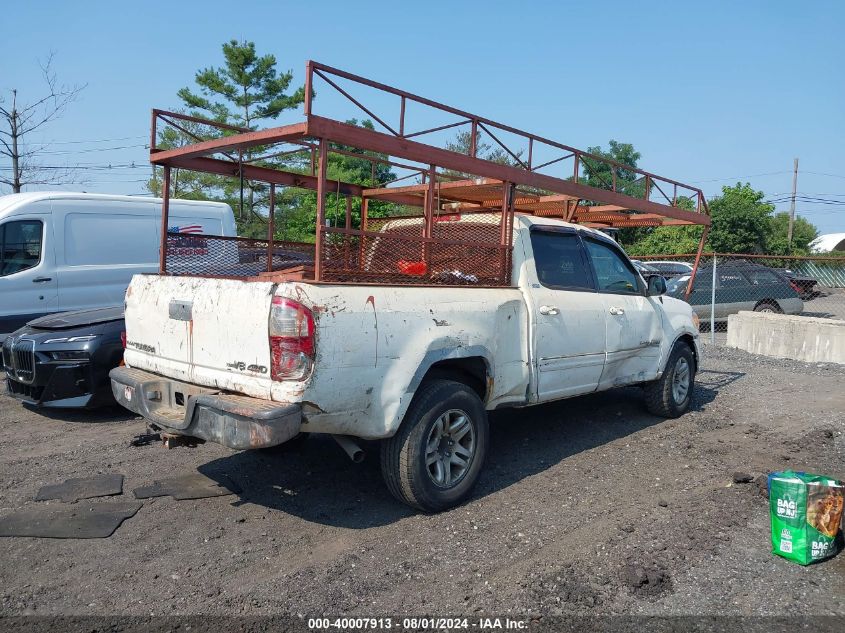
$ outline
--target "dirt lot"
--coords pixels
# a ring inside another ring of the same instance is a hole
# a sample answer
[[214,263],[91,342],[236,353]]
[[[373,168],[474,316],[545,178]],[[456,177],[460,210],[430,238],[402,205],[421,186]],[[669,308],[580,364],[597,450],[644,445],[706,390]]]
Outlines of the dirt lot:
[[355,466],[329,438],[311,438],[299,453],[269,452],[233,453],[214,445],[166,450],[159,445],[130,448],[127,440],[144,430],[143,422],[126,413],[42,415],[0,395],[0,515],[38,503],[32,500],[40,485],[95,473],[125,474],[124,497],[158,477],[198,471],[214,476],[226,474],[245,490],[241,495],[180,502],[167,497],[150,500],[110,538],[100,540],[0,539],[0,614],[194,614],[423,615],[628,613],[633,614],[845,614],[845,555],[805,568],[770,554],[767,503],[755,484],[732,483],[736,470],[756,475],[783,468],[805,469],[845,479],[845,367],[819,366],[756,357],[731,350],[710,348],[696,390],[694,410],[677,420],[661,420],[644,413],[641,392],[635,388],[494,416],[492,453],[476,494],[467,505],[436,516],[417,515],[392,500],[381,482],[376,453]]

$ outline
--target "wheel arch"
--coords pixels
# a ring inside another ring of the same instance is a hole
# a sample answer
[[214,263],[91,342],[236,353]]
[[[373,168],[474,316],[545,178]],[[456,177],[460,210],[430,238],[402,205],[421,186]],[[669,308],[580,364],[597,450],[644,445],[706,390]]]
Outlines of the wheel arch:
[[490,389],[491,374],[488,360],[481,356],[469,356],[456,358],[444,359],[433,363],[424,374],[420,384],[430,379],[437,379],[454,380],[462,382],[473,389],[482,401],[486,402]]
[[392,434],[398,428],[420,386],[428,379],[438,379],[453,380],[466,384],[476,392],[484,405],[492,394],[494,370],[491,351],[483,346],[450,345],[436,349],[431,349],[426,352],[410,380],[389,427]]
[[694,369],[696,373],[700,365],[700,362],[698,346],[696,345],[694,336],[688,332],[684,332],[677,337],[673,342],[672,346],[669,349],[663,369],[664,372],[666,369],[665,363],[668,363],[672,351],[678,343],[684,343],[689,347],[692,354],[695,365]]

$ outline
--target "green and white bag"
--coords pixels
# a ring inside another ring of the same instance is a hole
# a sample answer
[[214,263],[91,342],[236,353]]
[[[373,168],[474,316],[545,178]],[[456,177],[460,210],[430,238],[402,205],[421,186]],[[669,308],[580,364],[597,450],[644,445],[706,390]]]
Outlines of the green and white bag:
[[842,482],[827,477],[800,472],[784,471],[770,474],[768,478],[773,553],[804,565],[833,556],[842,545],[839,536],[845,492]]

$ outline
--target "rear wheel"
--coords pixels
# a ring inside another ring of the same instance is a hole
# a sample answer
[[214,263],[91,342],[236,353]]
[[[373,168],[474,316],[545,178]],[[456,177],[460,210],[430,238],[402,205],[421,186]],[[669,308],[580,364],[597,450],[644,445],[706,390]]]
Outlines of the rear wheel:
[[474,390],[462,383],[448,380],[433,380],[423,384],[417,393],[396,435],[381,442],[381,466],[384,479],[391,492],[397,499],[426,512],[437,512],[459,504],[469,495],[478,478],[485,459],[489,441],[487,414],[481,400]]
[[651,413],[662,417],[671,418],[680,417],[689,407],[693,393],[695,368],[693,353],[689,346],[683,342],[678,342],[674,347],[661,378],[648,384],[645,389],[645,397],[647,408]]
[[754,309],[755,312],[770,313],[781,313],[783,312],[779,305],[775,301],[772,300],[768,301],[764,301],[759,303]]

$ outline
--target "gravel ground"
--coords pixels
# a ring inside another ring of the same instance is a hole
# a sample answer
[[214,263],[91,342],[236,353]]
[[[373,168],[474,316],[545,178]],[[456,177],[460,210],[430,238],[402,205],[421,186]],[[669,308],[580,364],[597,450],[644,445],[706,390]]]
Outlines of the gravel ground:
[[42,415],[0,395],[0,515],[37,504],[33,499],[40,485],[97,473],[124,473],[124,496],[157,478],[198,471],[214,476],[227,475],[245,490],[240,495],[192,501],[152,498],[110,538],[100,540],[0,539],[0,614],[188,614],[429,615],[660,614],[845,615],[845,554],[805,568],[770,554],[768,504],[755,483],[732,483],[737,470],[755,476],[789,467],[845,478],[845,367],[813,365],[754,356],[739,351],[708,347],[691,411],[677,420],[661,420],[645,413],[640,389],[632,388],[492,416],[492,453],[473,499],[462,507],[434,516],[416,514],[392,500],[382,483],[374,444],[364,464],[353,464],[329,438],[310,438],[299,450],[234,453],[215,445],[165,450],[159,445],[130,448],[127,441],[144,430],[144,422],[123,411]]

